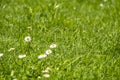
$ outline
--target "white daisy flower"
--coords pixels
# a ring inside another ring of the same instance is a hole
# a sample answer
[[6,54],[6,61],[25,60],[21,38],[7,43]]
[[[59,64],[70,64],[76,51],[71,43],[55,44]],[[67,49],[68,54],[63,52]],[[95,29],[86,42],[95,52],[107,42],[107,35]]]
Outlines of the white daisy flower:
[[16,48],[11,48],[7,51],[11,52],[9,51],[14,51],[15,49]]
[[30,42],[31,41],[31,37],[30,36],[26,36],[24,40],[26,41],[24,42]]
[[44,70],[42,70],[42,73],[49,73],[50,70],[52,70],[48,67]]
[[40,76],[36,77],[39,79],[42,77]]
[[0,53],[0,57],[4,56],[3,55],[3,53]]
[[41,72],[45,73],[49,73],[50,69],[51,70],[48,66],[46,69]]
[[51,70],[51,68],[49,67],[47,67],[46,70]]
[[41,59],[47,57],[47,55],[45,54],[41,54],[43,55],[39,55],[38,58],[39,59]]
[[43,77],[48,78],[50,77],[50,74],[43,74]]
[[49,70],[45,69],[46,70],[42,70],[42,73],[49,73]]
[[56,44],[52,44],[51,43],[50,48],[56,48],[58,46]]
[[105,6],[101,3],[100,6],[101,7]]
[[52,53],[52,50],[48,49],[49,50],[46,50],[45,54],[48,55]]
[[15,80],[19,80],[16,78],[12,79]]
[[17,57],[21,59],[26,57],[26,55],[24,54],[22,54]]
[[104,2],[107,2],[107,0],[104,0]]

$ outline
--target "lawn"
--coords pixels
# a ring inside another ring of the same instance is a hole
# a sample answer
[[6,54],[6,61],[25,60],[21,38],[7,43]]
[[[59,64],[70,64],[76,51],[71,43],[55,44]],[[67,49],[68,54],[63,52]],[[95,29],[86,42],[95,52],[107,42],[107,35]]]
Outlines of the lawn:
[[0,80],[120,80],[120,0],[0,0]]

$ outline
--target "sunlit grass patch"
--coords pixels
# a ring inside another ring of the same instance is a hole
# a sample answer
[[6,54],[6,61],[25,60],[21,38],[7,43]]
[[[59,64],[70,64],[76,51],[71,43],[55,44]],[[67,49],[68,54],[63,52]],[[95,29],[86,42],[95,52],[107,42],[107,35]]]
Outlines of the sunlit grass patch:
[[0,61],[0,80],[40,80],[98,80],[120,80],[120,59],[119,55],[120,51],[120,29],[119,25],[120,19],[119,20],[120,12],[120,8],[119,7],[120,1],[116,0],[97,0],[99,1],[93,0],[63,0],[33,0],[35,1],[29,0],[1,0],[0,3]]

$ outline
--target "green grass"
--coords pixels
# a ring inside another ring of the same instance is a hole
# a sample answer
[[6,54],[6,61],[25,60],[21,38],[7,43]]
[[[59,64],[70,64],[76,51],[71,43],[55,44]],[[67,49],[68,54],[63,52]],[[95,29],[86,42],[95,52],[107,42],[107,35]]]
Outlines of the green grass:
[[[119,25],[120,19],[120,0],[108,0],[105,2],[102,0],[0,0],[0,53],[4,54],[0,59],[0,80],[11,80],[15,79],[20,80],[74,80],[120,80],[120,23]],[[49,47],[53,43],[57,43],[57,48],[52,50],[54,52],[43,59],[38,59],[38,55],[43,54]],[[47,67],[51,68],[50,74],[50,78],[46,78],[42,77],[42,70]],[[24,38],[29,35],[30,35],[33,40],[29,43],[25,43]],[[20,54],[26,54],[26,57],[22,59],[19,59],[18,56]],[[16,50],[9,52],[8,50],[13,47]],[[32,27],[32,30],[31,30],[26,27]],[[103,7],[99,6],[103,3]],[[41,78],[39,79],[39,75]]]

